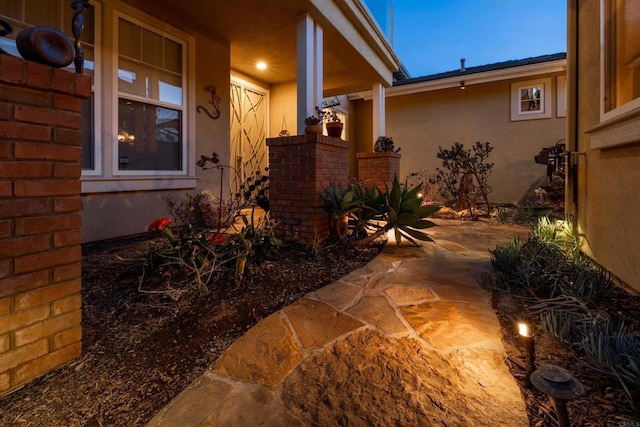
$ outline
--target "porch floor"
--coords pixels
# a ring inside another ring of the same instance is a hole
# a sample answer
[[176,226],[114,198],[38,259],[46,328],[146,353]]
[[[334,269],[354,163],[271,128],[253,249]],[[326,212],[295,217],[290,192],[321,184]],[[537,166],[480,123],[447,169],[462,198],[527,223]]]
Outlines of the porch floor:
[[381,254],[366,266],[321,289],[311,293],[260,322],[234,343],[212,366],[151,420],[150,426],[189,426],[222,425],[226,426],[365,425],[493,425],[525,426],[529,425],[520,389],[504,364],[505,351],[502,343],[500,326],[491,305],[491,294],[478,285],[477,278],[490,267],[488,250],[517,236],[525,237],[529,230],[523,227],[473,222],[433,220],[439,225],[427,231],[436,243],[425,243],[419,248],[390,242]]

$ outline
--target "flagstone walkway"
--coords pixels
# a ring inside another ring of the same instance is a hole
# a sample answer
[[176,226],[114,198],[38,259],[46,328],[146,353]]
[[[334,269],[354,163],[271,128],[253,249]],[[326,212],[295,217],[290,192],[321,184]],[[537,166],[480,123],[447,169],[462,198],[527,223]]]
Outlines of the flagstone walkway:
[[336,282],[309,294],[260,322],[239,339],[203,374],[153,418],[148,426],[328,426],[347,425],[358,426],[387,425],[410,426],[528,426],[522,394],[503,361],[504,353],[498,320],[491,307],[491,294],[478,285],[477,278],[490,267],[488,250],[519,236],[525,238],[529,230],[523,227],[450,220],[434,220],[439,226],[426,230],[436,243],[424,243],[419,248],[389,243],[381,254],[363,268],[353,272]]

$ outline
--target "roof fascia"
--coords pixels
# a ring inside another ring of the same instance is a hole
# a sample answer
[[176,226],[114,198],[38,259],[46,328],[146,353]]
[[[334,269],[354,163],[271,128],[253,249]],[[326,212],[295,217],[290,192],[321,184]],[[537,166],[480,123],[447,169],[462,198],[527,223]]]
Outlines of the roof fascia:
[[[464,81],[466,86],[477,84],[531,77],[537,75],[561,72],[566,72],[566,59],[561,59],[542,63],[519,66],[496,70],[475,73],[465,74],[429,81],[407,84],[391,87],[385,90],[386,97],[399,96],[432,91],[455,87],[459,87],[461,81]],[[372,100],[372,91],[366,91],[348,95],[350,100],[355,100],[359,99]]]

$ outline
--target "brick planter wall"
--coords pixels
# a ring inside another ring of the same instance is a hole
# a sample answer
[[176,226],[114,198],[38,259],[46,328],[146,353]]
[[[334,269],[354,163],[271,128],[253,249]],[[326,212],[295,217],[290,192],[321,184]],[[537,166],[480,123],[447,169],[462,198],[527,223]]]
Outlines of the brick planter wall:
[[266,139],[269,150],[270,184],[269,196],[271,216],[280,223],[276,229],[278,237],[287,240],[297,240],[307,244],[319,243],[329,235],[329,215],[319,209],[325,205],[319,195],[329,186],[339,189],[346,189],[348,182],[348,142],[335,138],[315,134],[273,138]]
[[385,182],[390,187],[394,177],[399,175],[401,154],[392,152],[373,152],[371,153],[357,153],[358,177],[359,181],[366,181],[374,184],[383,191],[385,187]]
[[80,132],[82,99],[91,96],[91,78],[0,54],[0,396],[81,354],[81,239]]

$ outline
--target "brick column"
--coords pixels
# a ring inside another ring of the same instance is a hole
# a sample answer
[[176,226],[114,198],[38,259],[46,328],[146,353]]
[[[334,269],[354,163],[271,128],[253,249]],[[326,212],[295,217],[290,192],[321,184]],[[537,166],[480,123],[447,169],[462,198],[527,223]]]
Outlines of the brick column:
[[81,354],[81,221],[80,148],[81,102],[91,94],[91,78],[0,54],[0,396]]
[[319,195],[329,186],[340,189],[346,189],[348,182],[348,142],[335,138],[314,134],[288,137],[268,138],[267,143],[269,150],[270,184],[269,196],[271,216],[280,223],[276,229],[278,237],[287,240],[297,240],[307,244],[319,243],[329,235],[329,216],[320,209],[324,204]]
[[396,175],[399,179],[400,161],[401,154],[392,152],[373,152],[371,153],[357,153],[358,173],[358,179],[361,181],[366,181],[376,185],[379,189],[384,190],[386,184],[390,187]]

